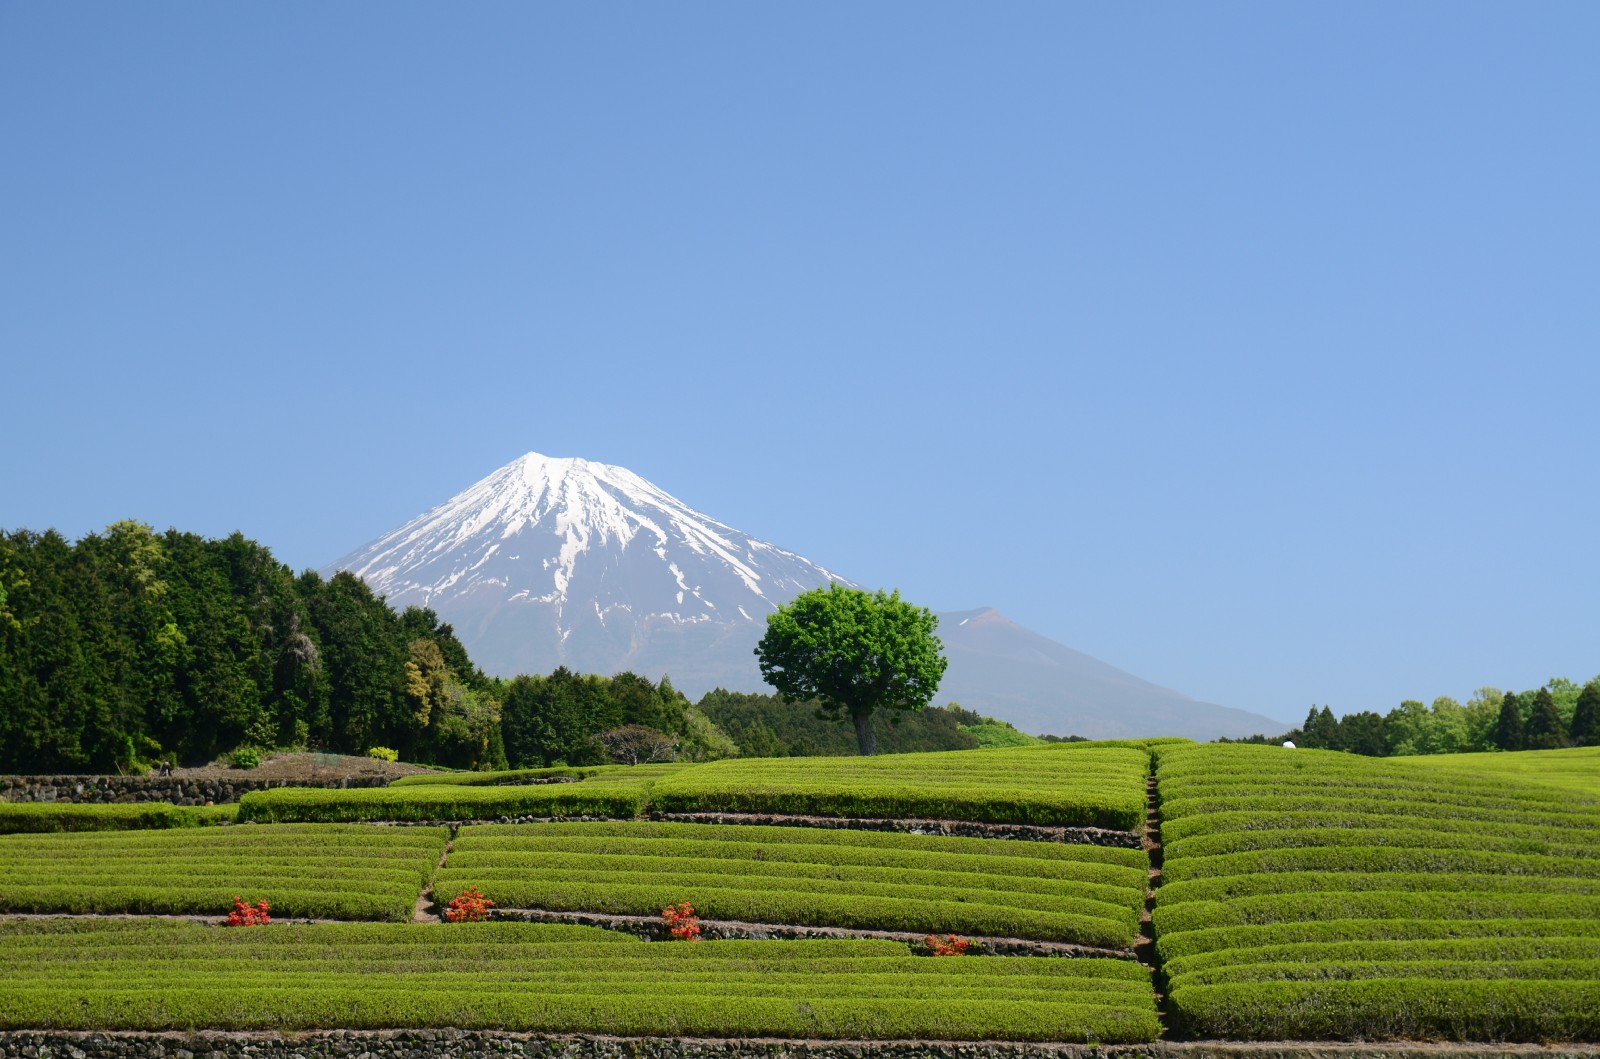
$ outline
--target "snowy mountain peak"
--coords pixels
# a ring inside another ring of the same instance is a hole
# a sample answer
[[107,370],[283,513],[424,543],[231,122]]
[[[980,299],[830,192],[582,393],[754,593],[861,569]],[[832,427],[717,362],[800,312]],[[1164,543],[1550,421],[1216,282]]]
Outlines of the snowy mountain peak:
[[[625,660],[647,623],[731,625],[748,628],[801,591],[843,579],[797,555],[740,532],[703,514],[626,468],[574,458],[554,458],[530,451],[438,506],[341,559],[325,571],[351,570],[397,606],[429,605],[469,634],[475,615],[501,629],[524,623],[497,620],[514,611],[560,644],[604,641]],[[523,666],[510,670],[497,658],[479,659],[491,671],[544,671]]]

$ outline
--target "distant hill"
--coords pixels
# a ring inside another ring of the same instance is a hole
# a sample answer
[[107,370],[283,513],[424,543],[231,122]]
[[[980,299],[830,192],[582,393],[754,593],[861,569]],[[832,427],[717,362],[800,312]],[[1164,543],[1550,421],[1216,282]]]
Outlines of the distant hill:
[[[450,624],[477,664],[490,674],[547,673],[559,665],[605,675],[628,669],[653,678],[668,673],[676,687],[695,698],[718,686],[733,691],[765,691],[753,654],[769,613],[801,592],[846,579],[796,554],[718,522],[625,468],[529,452],[434,508],[324,568],[325,575],[349,569],[397,607],[427,606]],[[951,665],[937,702],[953,701],[1013,723],[1025,732],[1092,737],[1183,735],[1205,739],[1282,731],[1284,722],[1199,701],[1139,679],[1014,624],[990,609],[944,615],[941,627]]]
[[1275,734],[1291,727],[1289,723],[1249,712],[1201,701],[1142,679],[1022,627],[991,608],[941,614],[939,630],[950,663],[936,702],[954,701],[970,709],[1003,718],[1027,733],[1082,736],[1097,739],[1170,735],[1207,740],[1222,736],[1237,737],[1256,733]]

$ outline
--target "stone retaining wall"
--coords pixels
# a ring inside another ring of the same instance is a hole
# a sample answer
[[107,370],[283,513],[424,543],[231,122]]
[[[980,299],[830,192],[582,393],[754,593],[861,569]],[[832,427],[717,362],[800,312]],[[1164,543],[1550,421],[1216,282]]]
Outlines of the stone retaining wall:
[[238,777],[199,779],[170,776],[0,776],[0,802],[124,803],[139,802],[162,802],[190,806],[236,802],[243,794],[253,791],[290,786],[333,788],[381,787],[389,785],[389,778],[380,776],[366,776],[320,780],[253,779],[242,771]]
[[1600,1045],[1468,1045],[1400,1043],[1383,1044],[1202,1042],[1112,1046],[983,1042],[892,1042],[630,1038],[577,1035],[545,1035],[492,1031],[340,1031],[296,1033],[0,1031],[0,1059],[509,1059],[894,1059],[1444,1059],[1597,1059]]

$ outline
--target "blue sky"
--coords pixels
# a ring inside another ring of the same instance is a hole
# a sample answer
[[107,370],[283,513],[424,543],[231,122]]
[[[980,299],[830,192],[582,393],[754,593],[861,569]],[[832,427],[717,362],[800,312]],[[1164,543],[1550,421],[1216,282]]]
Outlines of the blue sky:
[[1313,702],[1344,711],[1600,672],[1600,136],[1600,7],[1588,3],[1225,4],[1136,8],[1061,4],[599,4],[81,5],[0,2],[0,294],[6,445],[0,463],[0,525],[85,534],[126,516],[215,536],[239,528],[297,568],[326,564],[529,450],[627,465],[713,517],[939,610],[991,605],[1042,634],[1197,697],[1297,720]]

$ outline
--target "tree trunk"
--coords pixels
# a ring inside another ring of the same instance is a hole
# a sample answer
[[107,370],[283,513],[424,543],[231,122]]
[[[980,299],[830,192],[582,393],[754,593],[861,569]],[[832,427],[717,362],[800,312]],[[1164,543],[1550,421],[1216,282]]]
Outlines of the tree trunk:
[[855,726],[858,743],[858,751],[861,756],[875,756],[877,752],[875,735],[871,723],[871,707],[861,709],[852,709],[851,714]]

